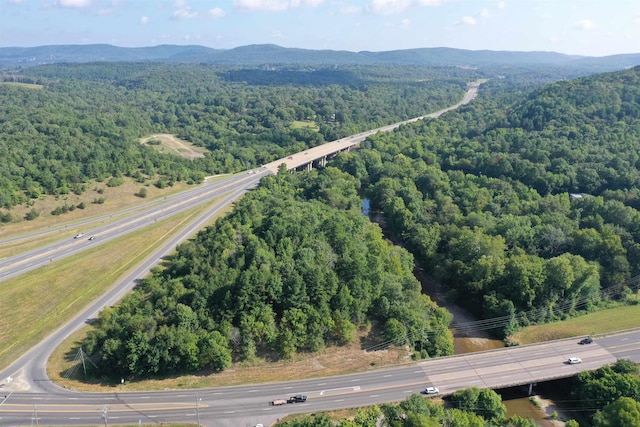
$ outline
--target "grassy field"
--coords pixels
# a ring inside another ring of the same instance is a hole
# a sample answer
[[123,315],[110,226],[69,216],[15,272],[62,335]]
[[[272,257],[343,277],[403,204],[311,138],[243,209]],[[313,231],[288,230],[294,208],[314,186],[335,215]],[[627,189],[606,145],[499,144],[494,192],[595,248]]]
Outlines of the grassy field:
[[160,152],[174,154],[186,158],[191,159],[200,157],[204,157],[204,154],[207,150],[201,147],[195,146],[191,142],[177,138],[175,135],[167,134],[155,134],[140,139],[140,142],[151,147]]
[[10,86],[17,86],[25,88],[34,89],[42,89],[44,85],[27,83],[13,82],[0,82],[0,84]]
[[614,331],[637,328],[640,327],[640,305],[629,305],[627,306],[619,306],[558,322],[549,323],[542,325],[536,325],[525,328],[510,338],[511,341],[521,344],[527,344],[551,340],[587,335],[594,335]]
[[[177,182],[174,186],[163,189],[159,189],[148,182],[145,184],[139,183],[130,178],[124,178],[124,184],[116,187],[109,187],[103,182],[92,183],[86,184],[87,189],[84,193],[77,195],[72,193],[58,196],[42,196],[25,205],[15,206],[9,212],[15,218],[14,222],[0,225],[0,239],[23,235],[36,231],[44,231],[64,226],[66,229],[53,232],[57,237],[66,236],[70,238],[80,230],[74,223],[83,220],[128,208],[190,188],[185,182]],[[85,203],[85,209],[76,209],[61,215],[51,215],[51,211],[60,206],[76,206],[81,203]],[[3,243],[0,249],[0,257],[8,256],[17,249],[9,243]],[[36,219],[29,221],[22,219],[31,209],[35,209],[40,214]],[[34,237],[23,241],[18,245],[28,245],[29,241],[38,243],[42,237]],[[147,192],[147,198],[141,198],[135,195],[141,188],[145,188]],[[105,203],[97,204],[92,201],[103,197]],[[19,246],[17,252],[28,250],[29,246]]]
[[309,128],[317,131],[320,129],[319,128],[315,122],[311,121],[303,121],[293,120],[290,126],[293,129],[305,128]]
[[49,333],[62,325],[108,289],[160,245],[171,235],[177,232],[195,216],[203,211],[208,206],[202,205],[188,212],[160,221],[140,231],[135,232],[116,240],[97,246],[74,257],[61,260],[18,277],[4,281],[0,287],[0,367],[4,367],[45,337]]
[[[411,358],[407,348],[401,347],[370,353],[363,352],[363,343],[371,339],[374,332],[363,330],[358,331],[358,338],[350,345],[342,347],[330,347],[314,353],[297,355],[292,359],[273,362],[261,357],[251,362],[234,363],[230,368],[221,373],[206,372],[184,375],[175,375],[144,380],[128,378],[124,386],[120,384],[119,378],[105,379],[101,381],[85,380],[81,363],[75,360],[78,354],[79,342],[89,330],[87,326],[71,336],[52,353],[48,368],[48,375],[55,382],[67,388],[86,391],[111,391],[115,388],[124,391],[181,389],[253,384],[320,377],[358,372],[409,362]],[[70,377],[70,373],[76,373],[78,378]]]

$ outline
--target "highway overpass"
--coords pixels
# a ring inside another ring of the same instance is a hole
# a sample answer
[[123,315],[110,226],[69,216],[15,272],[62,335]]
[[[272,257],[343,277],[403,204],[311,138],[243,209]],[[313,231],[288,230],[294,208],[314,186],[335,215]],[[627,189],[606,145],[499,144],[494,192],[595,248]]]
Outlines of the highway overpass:
[[[584,370],[593,370],[622,358],[640,362],[640,330],[608,336],[597,337],[593,344],[581,345],[576,338],[427,360],[395,367],[332,377],[320,377],[305,380],[231,387],[132,393],[126,391],[126,385],[109,393],[83,393],[60,389],[50,393],[9,392],[5,379],[1,393],[8,393],[5,400],[0,394],[0,426],[36,425],[75,425],[161,423],[185,421],[223,427],[251,426],[257,423],[268,424],[290,413],[315,412],[341,408],[356,407],[402,400],[412,394],[421,393],[426,386],[437,386],[442,396],[470,386],[496,389],[573,376]],[[270,400],[286,397],[303,393],[309,397],[306,402],[279,406],[269,406]],[[581,357],[582,364],[572,365],[565,363],[569,357]]]

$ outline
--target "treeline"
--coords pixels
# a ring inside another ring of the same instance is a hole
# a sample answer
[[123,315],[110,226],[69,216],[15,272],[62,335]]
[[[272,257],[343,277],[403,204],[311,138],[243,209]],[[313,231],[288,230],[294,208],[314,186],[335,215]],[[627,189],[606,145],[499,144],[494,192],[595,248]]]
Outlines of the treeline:
[[594,371],[584,371],[572,380],[570,397],[576,403],[575,407],[582,415],[581,426],[605,427],[638,425],[640,421],[640,367],[636,364],[627,360],[619,360],[613,364]]
[[[487,97],[482,94],[476,101],[437,120],[427,120],[401,127],[396,132],[371,136],[362,150],[341,156],[334,165],[358,177],[374,208],[383,212],[388,226],[437,280],[448,286],[456,300],[483,318],[511,317],[512,321],[501,327],[500,334],[506,334],[521,325],[563,318],[579,309],[591,307],[602,299],[602,289],[613,289],[640,273],[640,179],[637,160],[640,149],[640,119],[637,109],[640,67],[627,71],[554,84],[530,95],[528,99],[509,105],[503,103],[508,97]],[[500,94],[501,81],[487,83],[487,90]]]
[[204,369],[223,370],[234,360],[249,360],[259,355],[275,354],[287,359],[297,352],[315,351],[330,345],[341,345],[354,341],[357,328],[375,323],[383,331],[386,340],[411,347],[417,351],[416,357],[440,356],[453,353],[452,337],[448,329],[450,314],[421,293],[421,287],[413,275],[413,257],[407,252],[386,242],[379,227],[361,215],[356,179],[331,167],[323,171],[293,176],[282,169],[280,174],[265,178],[261,186],[244,197],[231,214],[180,247],[165,270],[157,269],[117,306],[103,311],[82,346],[98,361],[101,372],[108,375],[142,376]]
[[[273,77],[273,82],[263,81],[264,70],[241,70],[193,64],[94,63],[90,64],[57,64],[26,69],[20,79],[40,82],[42,89],[0,83],[0,167],[3,171],[0,183],[0,207],[8,208],[44,194],[60,194],[83,191],[82,183],[126,175],[138,178],[159,179],[167,183],[175,181],[199,182],[206,174],[234,172],[265,163],[326,141],[427,113],[457,102],[461,98],[470,73],[454,69],[447,70],[385,67],[379,69],[277,70],[265,72]],[[173,133],[209,150],[205,158],[189,161],[160,153],[139,143],[138,138],[152,133]],[[293,126],[295,121],[307,121],[311,126]],[[394,72],[399,75],[398,81],[390,81]],[[313,82],[319,75],[323,75],[322,82]]]
[[[523,418],[519,416],[506,417],[506,408],[502,401],[501,396],[491,389],[482,389],[471,387],[456,392],[443,404],[424,397],[418,394],[412,395],[399,403],[376,405],[358,410],[354,417],[340,420],[334,423],[326,414],[299,417],[276,424],[279,427],[429,427],[445,426],[450,427],[500,427],[534,427],[538,425],[534,420]],[[568,421],[566,427],[578,427],[576,421]]]

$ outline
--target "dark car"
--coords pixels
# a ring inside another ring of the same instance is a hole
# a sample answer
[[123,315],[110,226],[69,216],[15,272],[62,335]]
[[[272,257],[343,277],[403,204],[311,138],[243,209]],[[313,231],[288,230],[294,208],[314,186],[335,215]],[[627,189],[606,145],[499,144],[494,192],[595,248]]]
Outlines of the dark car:
[[591,344],[593,341],[594,340],[590,337],[586,337],[588,338],[585,338],[578,342],[582,345],[587,344]]
[[304,402],[307,400],[307,396],[305,395],[296,395],[294,396],[293,396],[288,399],[288,403],[295,403]]

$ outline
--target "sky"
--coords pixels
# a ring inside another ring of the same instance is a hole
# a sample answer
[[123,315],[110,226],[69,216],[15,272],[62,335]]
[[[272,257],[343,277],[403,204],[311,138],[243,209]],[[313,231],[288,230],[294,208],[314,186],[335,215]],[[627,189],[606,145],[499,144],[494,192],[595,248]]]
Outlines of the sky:
[[444,47],[477,50],[535,51],[553,51],[571,55],[602,56],[625,53],[640,53],[640,0],[322,0],[0,0],[0,47],[25,47],[58,44],[89,44],[104,43],[124,47],[154,46],[163,44],[182,45],[199,45],[219,49],[225,49],[254,44],[272,44],[293,48],[359,51],[384,51],[417,48]]

